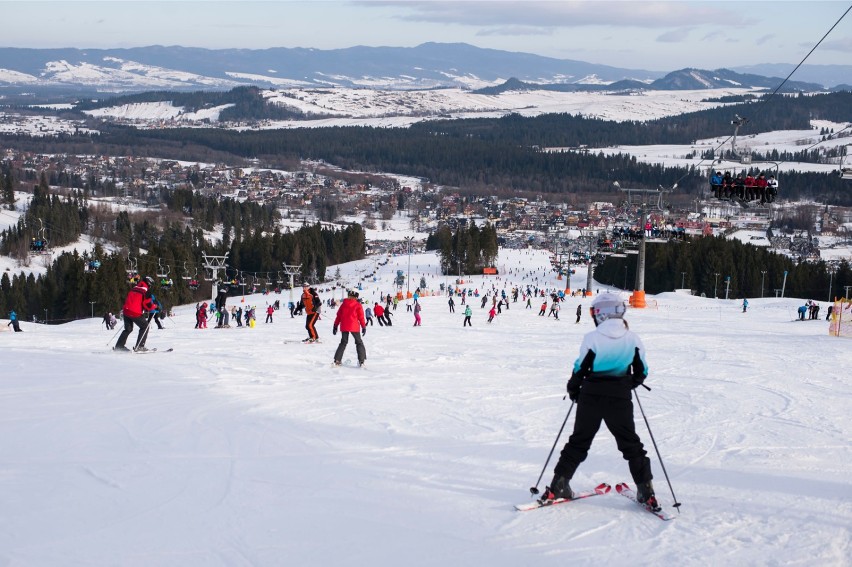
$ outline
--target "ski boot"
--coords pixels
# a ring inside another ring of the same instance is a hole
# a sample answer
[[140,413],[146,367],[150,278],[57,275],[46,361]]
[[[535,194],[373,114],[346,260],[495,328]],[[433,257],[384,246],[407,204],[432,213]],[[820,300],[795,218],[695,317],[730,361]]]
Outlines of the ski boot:
[[659,511],[661,508],[656,499],[653,486],[651,480],[644,483],[637,483],[637,501],[653,512]]
[[555,475],[550,485],[546,487],[541,500],[572,499],[574,495],[569,483],[570,479],[559,475]]

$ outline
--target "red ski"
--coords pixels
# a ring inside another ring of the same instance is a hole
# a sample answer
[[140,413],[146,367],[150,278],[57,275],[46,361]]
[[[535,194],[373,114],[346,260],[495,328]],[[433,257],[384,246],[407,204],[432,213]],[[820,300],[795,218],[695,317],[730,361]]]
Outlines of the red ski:
[[539,499],[531,503],[515,505],[515,509],[519,511],[527,511],[550,506],[572,502],[578,500],[609,493],[611,489],[610,485],[606,483],[602,483],[590,491],[587,491],[575,493],[573,498],[569,499],[563,499],[545,500]]
[[625,483],[620,483],[616,485],[616,491],[623,496],[631,500],[643,509],[656,516],[662,520],[667,521],[674,519],[675,517],[662,510],[659,506],[655,509],[645,504],[638,502],[636,492]]

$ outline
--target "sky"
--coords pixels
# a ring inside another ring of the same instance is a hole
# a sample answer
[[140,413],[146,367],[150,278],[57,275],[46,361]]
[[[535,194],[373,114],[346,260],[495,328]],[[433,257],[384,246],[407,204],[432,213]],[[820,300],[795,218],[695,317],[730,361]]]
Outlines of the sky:
[[359,45],[411,47],[427,42],[464,42],[475,46],[628,68],[661,71],[687,67],[715,69],[766,63],[798,64],[839,19],[839,23],[808,60],[809,64],[848,64],[852,59],[852,13],[842,18],[850,7],[849,1],[721,1],[709,2],[675,1],[618,2],[608,1],[545,2],[533,1],[384,1],[378,0],[293,2],[289,1],[184,1],[141,2],[133,0],[92,1],[26,1],[0,1],[4,20],[15,24],[4,26],[0,46],[42,48],[55,47],[110,48],[155,45],[179,45],[191,47],[259,49],[277,47],[336,49]]
[[[575,422],[564,388],[584,334],[593,330],[587,299],[567,298],[558,319],[537,316],[540,300],[527,309],[521,297],[489,322],[479,297],[472,297],[472,327],[463,328],[461,297],[450,314],[446,296],[423,294],[420,327],[402,303],[393,314],[393,327],[368,326],[366,368],[358,369],[352,340],[343,357],[346,367],[331,366],[339,336],[331,335],[334,310],[328,307],[317,325],[321,343],[305,345],[304,317],[291,318],[282,308],[265,324],[265,305],[288,294],[233,296],[227,306],[256,305],[260,312],[255,328],[194,329],[194,304],[174,306],[162,329],[151,329],[146,346],[174,352],[141,355],[112,353],[117,331],[102,326],[101,313],[117,306],[94,305],[94,318],[47,326],[24,321],[16,334],[0,320],[0,445],[2,449],[0,505],[0,565],[29,566],[217,567],[222,566],[398,567],[634,565],[848,565],[852,514],[852,422],[848,418],[852,389],[846,366],[851,340],[828,335],[826,288],[819,320],[793,321],[801,299],[752,298],[745,314],[740,301],[669,292],[648,297],[648,309],[629,309],[625,318],[646,346],[649,375],[634,412],[637,431],[649,452],[658,499],[675,520],[663,522],[615,493],[545,509],[519,513],[512,506],[531,502],[529,487],[549,484],[557,456]],[[340,281],[371,301],[392,289],[397,269],[434,291],[455,278],[438,275],[438,257],[415,250],[412,256],[374,257],[340,266]],[[464,286],[491,294],[520,285],[562,290],[544,250],[500,250],[497,276],[464,276]],[[631,481],[628,467],[604,427],[571,482],[575,490]],[[319,286],[321,299],[340,298],[342,287]],[[571,279],[572,289],[586,285],[586,270],[581,265]],[[358,276],[378,268],[375,280]]]

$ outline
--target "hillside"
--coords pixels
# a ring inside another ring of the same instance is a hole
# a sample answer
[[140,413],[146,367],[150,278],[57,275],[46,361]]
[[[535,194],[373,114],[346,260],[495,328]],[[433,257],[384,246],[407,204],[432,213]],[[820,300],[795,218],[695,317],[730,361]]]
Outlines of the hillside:
[[[568,563],[719,565],[728,563],[845,565],[852,503],[849,406],[852,386],[837,362],[848,353],[848,339],[829,338],[825,321],[790,322],[797,300],[755,299],[745,315],[738,302],[661,294],[644,310],[628,310],[629,325],[646,341],[652,391],[639,396],[682,511],[677,519],[665,524],[614,494],[546,510],[519,513],[511,505],[527,501],[570,404],[563,400],[565,384],[582,335],[592,329],[585,300],[567,299],[559,322],[514,303],[489,325],[475,297],[473,328],[462,329],[460,310],[450,315],[445,297],[423,297],[423,327],[411,327],[411,316],[401,304],[390,327],[371,326],[364,338],[368,354],[367,369],[330,367],[337,337],[331,336],[332,309],[319,321],[320,345],[284,344],[304,337],[303,320],[278,310],[273,323],[244,328],[194,330],[193,305],[179,306],[162,331],[153,330],[147,345],[175,352],[143,356],[111,354],[112,334],[96,318],[53,327],[23,323],[23,333],[0,333],[6,364],[0,391],[6,486],[1,499],[6,526],[0,533],[0,561],[11,564],[172,565],[282,564],[345,566],[564,565]],[[543,252],[502,250],[499,276],[466,278],[464,286],[482,291],[523,286],[560,287]],[[630,480],[627,467],[604,428],[574,479],[575,488]],[[360,280],[362,297],[373,300],[391,289],[396,270],[408,271],[408,256],[399,254],[382,267],[377,282]],[[637,430],[651,453],[657,494],[670,512],[673,499],[637,406]],[[412,255],[411,277],[425,277],[431,290],[453,280],[436,276],[434,255]],[[284,295],[233,297],[228,305],[262,307]],[[340,266],[346,282],[354,287],[364,262]],[[584,306],[580,325],[573,322],[576,305]],[[321,289],[323,300],[341,294]],[[550,480],[552,460],[539,487]],[[581,267],[575,281],[586,281]]]

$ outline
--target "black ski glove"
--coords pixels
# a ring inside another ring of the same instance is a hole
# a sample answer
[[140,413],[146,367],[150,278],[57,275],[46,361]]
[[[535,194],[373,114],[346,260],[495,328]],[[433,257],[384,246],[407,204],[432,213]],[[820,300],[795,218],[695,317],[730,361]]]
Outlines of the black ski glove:
[[645,379],[644,365],[642,362],[639,352],[639,348],[636,346],[633,360],[628,371],[631,381],[631,388],[634,389],[642,385]]
[[589,350],[583,360],[578,371],[572,373],[571,377],[567,384],[567,389],[568,395],[571,400],[576,402],[579,397],[580,391],[584,378],[591,374],[596,352]]
[[578,401],[579,396],[580,394],[580,390],[578,389],[573,389],[569,387],[567,391],[568,392],[568,396],[571,401],[574,402]]
[[362,330],[362,335],[363,337],[366,333],[367,329],[365,326]]
[[336,335],[338,330],[338,328],[335,324],[335,326],[333,326],[333,331],[332,329],[333,335]]

